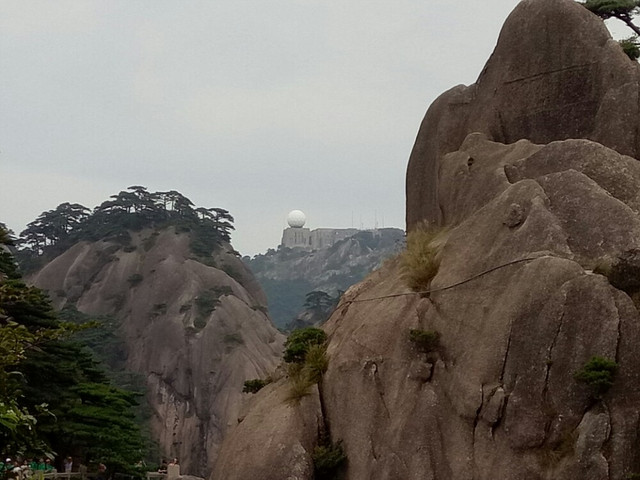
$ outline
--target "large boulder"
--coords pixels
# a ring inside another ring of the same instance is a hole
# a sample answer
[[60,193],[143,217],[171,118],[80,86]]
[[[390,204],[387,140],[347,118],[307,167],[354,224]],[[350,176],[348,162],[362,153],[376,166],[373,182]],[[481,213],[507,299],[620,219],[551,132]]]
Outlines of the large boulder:
[[318,433],[322,426],[322,418],[317,387],[313,388],[312,394],[295,403],[288,400],[289,388],[287,379],[282,379],[276,384],[265,387],[253,402],[247,414],[238,419],[238,424],[229,434],[224,443],[212,478],[230,480],[312,480],[314,469],[312,458],[312,452],[318,441]]
[[[574,478],[620,480],[640,471],[640,431],[640,359],[635,352],[640,333],[638,309],[628,294],[612,285],[608,278],[592,271],[604,259],[626,258],[640,247],[640,221],[637,203],[640,179],[632,159],[588,140],[563,140],[543,146],[522,140],[510,146],[492,141],[481,134],[470,134],[458,150],[447,155],[438,179],[443,216],[456,221],[446,234],[439,254],[440,266],[428,298],[409,292],[397,262],[391,262],[348,291],[325,327],[329,335],[329,367],[323,383],[326,416],[333,441],[342,441],[348,460],[345,474],[347,480],[435,479],[521,479]],[[271,391],[259,392],[254,415],[261,420],[237,427],[222,449],[230,459],[265,443],[263,429],[291,446],[309,440],[308,431],[291,429],[293,412],[282,407],[265,408],[287,388],[276,384]],[[595,356],[611,359],[619,365],[613,387],[600,399],[574,376]],[[276,470],[272,459],[245,459],[240,470],[225,459],[226,469],[212,479],[235,478],[236,471],[266,479],[287,478],[292,469]],[[438,350],[427,355],[410,342],[410,329],[437,331],[440,337]]]
[[428,110],[420,128],[408,165],[406,187],[407,198],[406,213],[408,230],[424,219],[433,223],[444,223],[438,197],[438,173],[446,153],[457,151],[467,135],[473,132],[482,132],[491,140],[507,144],[523,139],[542,144],[570,138],[592,139],[623,154],[638,157],[640,142],[638,135],[640,67],[623,53],[617,42],[612,40],[603,22],[573,0],[524,0],[516,7],[503,26],[496,48],[475,84],[468,87],[458,86],[441,95]]
[[[473,134],[463,142],[464,150],[453,152],[441,174],[444,216],[457,218],[459,224],[450,230],[440,254],[441,264],[428,299],[407,293],[399,268],[392,263],[349,291],[328,323],[330,365],[325,379],[327,411],[333,437],[343,441],[348,457],[348,479],[504,479],[585,478],[621,480],[640,471],[640,454],[634,446],[640,439],[636,424],[640,418],[640,359],[633,353],[640,334],[640,317],[630,297],[590,270],[599,260],[635,250],[640,244],[640,223],[634,197],[619,187],[627,182],[637,192],[640,187],[640,175],[628,176],[629,158],[586,140],[558,142],[542,147],[523,141],[505,146]],[[599,401],[573,376],[594,355],[615,360],[620,366],[613,388]],[[426,357],[412,346],[408,333],[412,327],[440,332],[440,346],[435,357]],[[467,158],[474,158],[475,185],[485,185],[487,189],[472,189],[466,180]],[[553,159],[568,159],[564,167]]]

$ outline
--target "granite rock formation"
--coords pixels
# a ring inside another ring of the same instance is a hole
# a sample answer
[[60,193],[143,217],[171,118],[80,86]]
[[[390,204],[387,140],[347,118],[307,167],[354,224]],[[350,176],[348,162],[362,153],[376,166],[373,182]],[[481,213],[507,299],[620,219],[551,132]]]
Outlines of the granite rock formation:
[[634,158],[640,157],[639,117],[640,66],[628,58],[616,42],[612,40],[603,22],[572,0],[525,0],[520,3],[506,21],[494,51],[475,84],[468,86],[459,85],[444,93],[430,106],[420,128],[409,162],[406,183],[407,203],[406,208],[408,229],[423,220],[435,223],[451,223],[442,214],[438,198],[438,171],[444,154],[456,151],[469,133],[482,132],[492,141],[509,144],[525,138],[535,143],[544,143],[571,138],[587,138]]
[[[622,256],[634,259],[640,245],[640,167],[637,142],[638,66],[625,57],[597,18],[570,0],[526,0],[520,3],[504,26],[496,49],[475,86],[457,87],[441,96],[430,108],[421,127],[407,173],[407,219],[409,228],[424,220],[448,226],[439,254],[440,266],[427,297],[407,291],[399,263],[389,263],[347,292],[324,328],[329,335],[329,367],[323,381],[326,418],[334,441],[342,441],[348,458],[343,474],[347,480],[417,480],[564,479],[623,480],[640,474],[640,358],[635,351],[640,335],[638,299],[615,287],[596,267]],[[600,397],[574,376],[596,355],[615,361],[619,365],[612,388]],[[227,459],[250,447],[259,448],[260,437],[247,432],[245,437],[230,436],[225,443],[220,466],[212,480],[233,478],[234,467]],[[409,339],[409,330],[418,328],[440,333],[439,347],[428,354],[418,351]],[[285,463],[255,461],[242,471],[260,473],[262,479],[288,478]],[[277,428],[292,412],[273,409],[272,415],[260,417],[262,428]],[[283,445],[314,443],[313,432],[302,429]],[[256,405],[268,403],[276,393],[257,393]]]
[[30,279],[34,285],[49,291],[57,308],[73,303],[82,313],[112,315],[119,319],[128,352],[127,367],[145,376],[148,389],[148,400],[153,412],[151,427],[163,455],[180,459],[183,473],[208,477],[217,456],[217,451],[228,426],[235,424],[247,395],[242,393],[244,380],[266,377],[276,366],[282,351],[283,338],[266,315],[266,300],[257,282],[228,245],[223,245],[208,261],[216,267],[203,264],[190,254],[188,234],[175,234],[173,227],[159,231],[146,230],[132,234],[131,243],[125,247],[113,241],[80,242],[50,262]]

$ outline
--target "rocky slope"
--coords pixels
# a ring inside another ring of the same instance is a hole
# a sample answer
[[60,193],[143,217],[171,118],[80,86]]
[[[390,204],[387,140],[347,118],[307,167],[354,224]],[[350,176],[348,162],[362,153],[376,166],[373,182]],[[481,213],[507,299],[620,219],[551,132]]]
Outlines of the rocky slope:
[[258,284],[227,243],[207,261],[212,267],[194,259],[189,249],[189,235],[167,228],[161,231],[147,230],[131,234],[131,242],[125,246],[114,241],[80,242],[47,264],[29,280],[37,286],[49,291],[57,307],[74,304],[83,313],[115,315],[120,321],[128,352],[127,367],[145,376],[148,389],[148,400],[153,411],[152,429],[164,456],[180,458],[183,472],[203,476],[209,474],[228,425],[235,424],[246,395],[241,393],[245,379],[265,377],[274,369],[282,351],[283,336],[277,331],[264,312],[266,300]]
[[333,296],[360,281],[370,272],[380,267],[385,259],[398,253],[404,247],[404,231],[396,228],[384,228],[373,231],[362,231],[327,248],[311,251],[300,249],[280,248],[252,258],[246,257],[242,259],[255,275],[267,295],[270,315],[276,325],[282,328],[297,317],[304,316],[303,308],[306,293],[319,289]]
[[[640,335],[640,318],[630,292],[615,288],[606,276],[593,272],[594,267],[640,247],[640,162],[626,154],[636,155],[636,120],[625,124],[638,108],[638,65],[626,58],[598,19],[570,0],[527,0],[520,3],[505,24],[494,53],[476,85],[449,90],[430,107],[412,153],[407,176],[407,219],[410,227],[425,219],[448,227],[438,255],[440,264],[427,298],[408,292],[397,264],[388,264],[348,291],[327,324],[329,364],[323,383],[326,418],[334,441],[342,440],[347,457],[345,479],[579,479],[622,480],[640,474],[640,360],[635,351]],[[314,401],[285,409],[277,392],[288,388],[285,380],[255,398],[252,408],[222,447],[221,459],[211,479],[312,479],[305,467],[311,459],[309,444],[317,443],[317,430],[299,427],[300,419],[321,414]],[[595,355],[615,361],[619,365],[612,388],[600,398],[574,375]],[[228,460],[263,443],[261,437],[250,432],[273,429],[279,434],[265,447],[272,455],[298,448],[297,461],[245,462],[241,469]],[[418,351],[407,335],[416,328],[440,333],[439,347],[429,354]]]

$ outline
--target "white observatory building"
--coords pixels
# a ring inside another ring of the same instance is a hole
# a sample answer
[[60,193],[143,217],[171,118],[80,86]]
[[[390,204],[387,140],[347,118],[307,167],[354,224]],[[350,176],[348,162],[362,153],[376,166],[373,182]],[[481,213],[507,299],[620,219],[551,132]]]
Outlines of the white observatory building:
[[292,210],[287,216],[287,221],[289,228],[284,228],[281,245],[290,248],[300,247],[305,248],[310,248],[310,231],[308,228],[304,228],[306,221],[306,216],[301,210]]
[[303,248],[309,250],[315,250],[329,247],[338,241],[351,236],[359,231],[353,228],[349,229],[338,229],[324,228],[316,229],[312,231],[308,228],[304,228],[306,221],[306,216],[301,210],[292,210],[287,216],[287,222],[289,227],[284,229],[281,244],[282,247],[293,248]]

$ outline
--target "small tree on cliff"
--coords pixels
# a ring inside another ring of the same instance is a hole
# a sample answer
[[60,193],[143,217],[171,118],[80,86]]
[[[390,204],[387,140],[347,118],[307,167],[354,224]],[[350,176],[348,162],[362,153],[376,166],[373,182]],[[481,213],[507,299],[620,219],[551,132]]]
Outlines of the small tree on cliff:
[[633,60],[640,58],[640,44],[637,39],[640,34],[640,27],[633,23],[632,18],[640,12],[640,0],[587,0],[584,2],[580,2],[584,7],[604,20],[611,18],[615,18],[625,23],[635,34],[630,37],[619,41],[624,52]]

